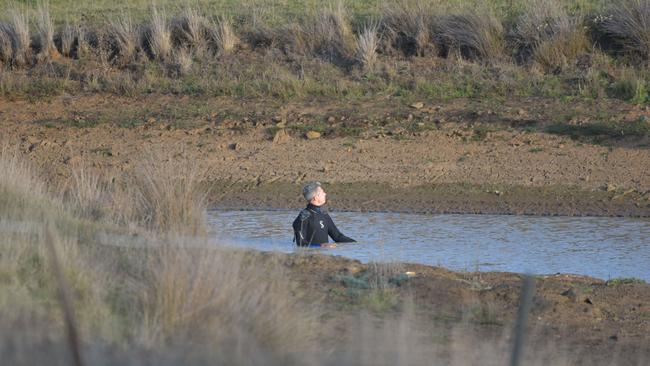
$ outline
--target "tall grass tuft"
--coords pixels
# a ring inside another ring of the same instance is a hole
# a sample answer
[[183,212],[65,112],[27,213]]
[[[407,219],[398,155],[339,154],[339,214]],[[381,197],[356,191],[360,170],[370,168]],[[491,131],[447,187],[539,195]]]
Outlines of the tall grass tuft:
[[536,0],[529,3],[517,19],[508,36],[515,49],[515,60],[521,63],[534,62],[546,72],[557,72],[574,62],[578,55],[588,51],[590,44],[583,26],[579,17],[571,16],[559,0]]
[[37,22],[36,22],[40,44],[40,49],[39,58],[46,60],[50,59],[58,53],[54,43],[54,26],[52,18],[50,14],[49,3],[45,2],[46,3],[40,3],[37,9]]
[[204,185],[205,172],[200,170],[192,162],[175,159],[165,159],[163,153],[158,156],[152,156],[146,159],[137,170],[133,172],[129,180],[127,195],[128,202],[122,202],[133,207],[129,209],[123,207],[115,211],[131,212],[133,216],[128,221],[134,221],[153,231],[163,233],[174,233],[186,235],[201,235],[205,233],[205,216],[207,193]]
[[12,59],[14,65],[23,66],[28,62],[31,55],[30,41],[29,20],[27,12],[16,7],[10,9],[8,12],[10,20],[10,36],[13,50]]
[[151,11],[150,27],[148,35],[148,44],[152,55],[155,59],[163,61],[167,60],[170,56],[172,51],[172,43],[171,34],[166,16],[165,16],[164,12],[159,11],[156,6],[152,6]]
[[437,35],[440,44],[448,54],[458,53],[463,58],[475,61],[492,62],[503,58],[504,50],[503,27],[500,21],[490,12],[486,12],[480,13],[476,10],[469,10],[463,13],[449,15],[442,18],[439,25],[439,31]]
[[103,180],[100,174],[91,171],[83,166],[72,168],[71,174],[72,180],[64,192],[64,200],[76,215],[96,221],[104,218],[108,213],[106,209],[112,200],[107,186]]
[[385,28],[384,33],[388,35],[393,47],[401,51],[407,55],[416,55],[423,56],[427,54],[435,54],[435,46],[433,39],[438,18],[435,13],[434,5],[431,1],[415,0],[400,0],[386,10],[382,20],[382,23]]
[[212,41],[217,52],[224,54],[228,54],[234,51],[239,42],[239,39],[236,35],[229,19],[224,17],[221,17],[212,22],[209,30]]
[[128,63],[134,61],[138,50],[139,40],[140,38],[139,31],[132,21],[129,15],[125,14],[118,18],[110,21],[110,39],[111,45],[115,54],[114,58],[118,60],[122,63]]
[[181,47],[185,47],[193,49],[196,52],[201,53],[205,50],[206,44],[206,33],[208,25],[207,19],[196,9],[188,5],[183,10],[179,18],[174,22],[172,34],[176,44]]
[[319,57],[335,63],[347,63],[350,59],[354,59],[356,51],[356,40],[351,27],[349,14],[342,2],[338,2],[335,6],[331,6],[321,9],[315,14],[305,20],[298,29],[291,29],[292,34],[289,48],[291,52],[306,56]]
[[175,73],[180,76],[188,74],[191,70],[193,62],[192,51],[186,48],[181,48],[174,51],[173,56],[173,64]]
[[62,29],[60,33],[60,52],[63,56],[68,57],[72,57],[76,34],[75,30],[75,26],[71,26],[67,21],[66,24]]
[[611,4],[607,10],[606,15],[597,23],[603,32],[610,37],[611,41],[617,45],[624,52],[633,56],[639,57],[646,62],[650,59],[650,1],[646,0],[625,0]]
[[377,24],[370,24],[365,26],[361,32],[357,37],[356,46],[357,50],[356,55],[357,60],[365,70],[372,70],[376,63],[377,59],[377,50],[379,46],[379,37]]
[[11,34],[11,29],[9,25],[4,23],[0,23],[0,63],[4,65],[10,65],[13,57],[13,50]]

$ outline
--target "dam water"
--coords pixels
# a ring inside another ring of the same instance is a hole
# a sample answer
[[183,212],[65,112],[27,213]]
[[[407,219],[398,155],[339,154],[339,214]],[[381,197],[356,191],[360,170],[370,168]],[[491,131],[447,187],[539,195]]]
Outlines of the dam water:
[[[330,212],[339,230],[359,242],[339,244],[335,249],[313,249],[314,252],[347,257],[363,261],[422,263],[462,271],[501,271],[540,274],[564,273],[586,275],[603,279],[635,277],[650,282],[650,219],[607,217],[552,217],[489,215],[425,215],[398,213]],[[294,252],[299,249],[294,245],[291,224],[299,211],[215,211],[208,211],[208,219],[213,236],[224,244],[266,251]]]

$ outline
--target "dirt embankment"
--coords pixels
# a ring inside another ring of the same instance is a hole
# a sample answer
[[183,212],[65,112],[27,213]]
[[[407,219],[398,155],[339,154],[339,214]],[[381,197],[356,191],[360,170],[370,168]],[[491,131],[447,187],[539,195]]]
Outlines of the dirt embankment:
[[[491,339],[498,339],[511,332],[518,310],[523,280],[523,275],[508,273],[466,273],[452,272],[442,268],[411,264],[389,265],[384,268],[338,257],[298,254],[288,255],[281,254],[291,276],[311,298],[322,298],[330,312],[323,317],[333,323],[350,320],[342,314],[368,307],[381,317],[389,316],[395,311],[399,312],[411,302],[421,328],[438,331],[438,337],[444,336],[445,330],[454,329],[463,324],[471,326],[463,328],[472,332],[477,347]],[[650,291],[650,285],[632,280],[615,280],[607,282],[589,277],[560,274],[536,277],[528,330],[529,338],[528,352],[542,349],[550,364],[556,364],[560,348],[566,352],[566,364],[594,365],[625,364],[642,364],[650,359]],[[338,324],[340,330],[354,326],[349,323],[345,325]],[[383,296],[373,296],[379,290]],[[332,329],[337,329],[337,324],[331,324]]]
[[[311,106],[276,106],[262,101],[253,117],[225,117],[210,111],[221,109],[233,115],[241,116],[257,106],[230,100],[206,100],[199,110],[181,112],[187,97],[155,96],[133,100],[109,96],[59,97],[48,102],[0,101],[0,142],[18,147],[37,165],[56,179],[65,179],[75,165],[93,167],[109,177],[118,177],[121,172],[137,168],[144,158],[159,159],[184,158],[209,171],[208,179],[216,183],[211,202],[222,207],[255,208],[292,208],[301,206],[298,187],[306,181],[318,180],[327,183],[333,209],[427,212],[486,213],[565,215],[617,215],[650,216],[650,150],[644,141],[611,140],[603,144],[532,130],[507,127],[498,124],[498,112],[513,125],[518,117],[530,122],[532,112],[509,111],[472,114],[470,122],[454,117],[462,114],[462,105],[437,106],[433,108],[394,107],[397,112],[363,129],[349,130],[362,122],[350,122],[349,114],[361,119],[359,110],[323,106],[320,113]],[[140,122],[124,125],[124,112],[145,109],[167,111],[157,118],[139,114]],[[310,140],[304,137],[306,131],[333,125],[323,136]],[[356,106],[367,109],[369,115],[384,115],[385,104]],[[416,122],[412,131],[386,122],[400,119]],[[475,126],[491,126],[480,130]],[[186,107],[198,108],[194,103]]]

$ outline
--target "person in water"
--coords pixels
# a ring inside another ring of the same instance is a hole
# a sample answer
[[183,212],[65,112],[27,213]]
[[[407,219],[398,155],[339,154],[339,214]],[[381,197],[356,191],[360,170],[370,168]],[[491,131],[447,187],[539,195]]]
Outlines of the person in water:
[[326,202],[326,193],[319,182],[313,182],[306,185],[303,189],[303,196],[308,202],[306,208],[302,210],[293,223],[293,227],[295,236],[294,240],[298,246],[325,247],[335,247],[335,244],[328,244],[328,236],[332,238],[335,242],[355,242],[355,240],[346,236],[340,232],[327,212],[321,208]]

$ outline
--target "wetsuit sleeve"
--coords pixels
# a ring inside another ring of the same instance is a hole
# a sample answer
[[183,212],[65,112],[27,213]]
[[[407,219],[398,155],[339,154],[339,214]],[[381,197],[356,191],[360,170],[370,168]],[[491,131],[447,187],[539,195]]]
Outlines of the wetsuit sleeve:
[[329,215],[326,215],[328,232],[328,235],[336,242],[342,243],[349,242],[356,242],[355,240],[346,236],[340,232]]
[[305,246],[309,245],[309,239],[307,235],[308,229],[308,224],[309,214],[306,214],[302,211],[298,216],[293,223],[294,234],[296,245],[301,246]]

